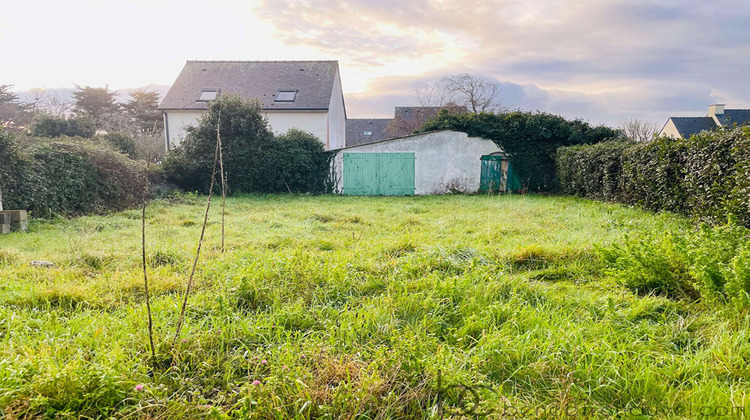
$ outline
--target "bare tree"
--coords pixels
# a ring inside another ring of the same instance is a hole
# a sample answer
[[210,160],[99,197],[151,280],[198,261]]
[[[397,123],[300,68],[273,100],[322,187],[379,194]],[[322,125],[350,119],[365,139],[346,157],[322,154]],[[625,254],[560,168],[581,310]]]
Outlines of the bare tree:
[[620,123],[620,128],[627,139],[637,142],[649,142],[653,139],[657,132],[657,126],[653,122],[641,120],[637,118],[631,118]]
[[32,95],[32,99],[28,104],[30,110],[35,113],[38,112],[42,112],[50,114],[58,118],[63,117],[70,113],[75,104],[72,98],[66,98],[62,95],[50,92],[48,89],[42,88],[35,88],[31,90]]
[[140,133],[133,136],[135,143],[136,154],[137,158],[150,163],[158,163],[165,154],[164,133],[160,131],[155,131],[150,133]]
[[436,83],[416,91],[415,96],[416,102],[422,106],[465,106],[471,113],[496,112],[503,110],[500,100],[500,92],[499,85],[495,80],[469,74],[446,75]]
[[444,86],[443,79],[424,88],[415,90],[414,100],[420,107],[439,107],[448,104],[451,100],[451,95]]

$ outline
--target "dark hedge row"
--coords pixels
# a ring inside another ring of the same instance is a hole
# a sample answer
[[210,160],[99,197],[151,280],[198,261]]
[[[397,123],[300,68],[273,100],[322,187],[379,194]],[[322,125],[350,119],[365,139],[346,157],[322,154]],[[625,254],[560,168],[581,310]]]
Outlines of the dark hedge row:
[[558,178],[563,193],[601,200],[637,205],[656,211],[662,210],[686,214],[711,223],[720,223],[727,220],[729,214],[734,214],[740,224],[750,227],[750,127],[738,127],[722,131],[705,132],[687,139],[658,138],[649,143],[610,142],[586,146],[565,147],[558,150],[557,157]]
[[78,138],[70,138],[53,140],[29,138],[24,138],[22,148],[19,140],[7,132],[0,130],[0,184],[5,209],[30,209],[35,216],[47,216],[56,213],[70,215],[120,210],[136,206],[142,202],[148,183],[145,166],[128,158],[106,146]]

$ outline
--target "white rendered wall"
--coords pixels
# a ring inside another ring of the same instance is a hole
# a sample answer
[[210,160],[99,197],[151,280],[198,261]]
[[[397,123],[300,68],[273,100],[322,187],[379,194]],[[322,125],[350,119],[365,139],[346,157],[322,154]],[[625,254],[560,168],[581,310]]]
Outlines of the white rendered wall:
[[329,108],[328,120],[329,134],[327,150],[339,149],[345,147],[346,125],[346,119],[345,108],[339,73],[337,72],[334,82],[332,95]]
[[267,118],[272,131],[277,134],[283,134],[293,127],[313,134],[320,139],[325,146],[328,140],[328,112],[277,112],[269,112],[263,113]]
[[343,153],[366,153],[415,152],[415,195],[443,194],[454,191],[473,193],[479,191],[481,170],[481,156],[503,151],[494,142],[480,138],[470,137],[465,133],[445,130],[436,132],[414,135],[339,150],[334,159],[334,169],[337,181],[336,192],[340,193],[343,185]]
[[171,148],[177,147],[185,137],[186,133],[186,128],[189,126],[197,126],[199,121],[203,114],[203,111],[166,111],[166,122],[168,129],[167,133],[168,137],[168,147]]
[[672,138],[678,139],[682,138],[681,134],[680,134],[675,125],[672,119],[670,118],[660,132],[659,136],[673,137]]
[[[285,133],[292,128],[296,128],[313,134],[320,139],[325,146],[329,140],[328,128],[328,112],[321,112],[267,112],[263,114],[268,120],[271,129],[274,133],[281,134]],[[166,111],[167,119],[169,146],[171,148],[177,147],[185,137],[187,126],[197,126],[205,111]],[[343,140],[343,133],[341,137]]]

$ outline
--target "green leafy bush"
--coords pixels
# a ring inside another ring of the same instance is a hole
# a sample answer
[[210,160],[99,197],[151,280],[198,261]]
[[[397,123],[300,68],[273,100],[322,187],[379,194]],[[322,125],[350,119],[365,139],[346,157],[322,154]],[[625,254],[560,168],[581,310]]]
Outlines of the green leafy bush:
[[269,173],[274,173],[279,176],[267,178],[268,183],[266,187],[266,192],[278,192],[283,191],[320,193],[326,191],[326,182],[328,177],[332,154],[325,152],[323,144],[317,137],[310,133],[295,129],[291,129],[287,133],[275,137],[266,162]]
[[700,300],[715,303],[731,302],[750,309],[750,229],[738,225],[735,219],[730,219],[728,223],[713,228],[703,223],[699,228],[674,233],[652,232],[638,238],[628,238],[622,243],[600,250],[601,257],[608,265],[610,273],[624,285],[637,293],[644,294],[652,293],[677,299]]
[[0,190],[2,197],[4,208],[10,209],[21,208],[19,200],[22,189],[21,178],[28,163],[23,157],[15,140],[13,134],[0,128]]
[[687,139],[658,138],[647,144],[620,142],[562,148],[557,151],[557,169],[563,193],[601,200],[614,201],[641,206],[654,211],[669,211],[683,213],[714,224],[726,222],[730,214],[734,214],[741,225],[750,226],[750,127],[741,127],[722,131],[705,132]]
[[224,164],[230,193],[255,192],[273,193],[278,192],[323,192],[329,171],[331,156],[324,151],[323,145],[314,135],[297,130],[291,130],[286,134],[274,138],[265,119],[262,115],[260,105],[257,101],[247,101],[232,95],[222,95],[219,101],[212,102],[198,127],[190,129],[186,138],[179,147],[169,152],[164,162],[165,177],[184,190],[205,192],[209,189],[217,139],[217,124],[221,121],[220,131]]
[[25,148],[20,151],[14,138],[0,131],[0,146],[11,152],[2,155],[0,187],[3,192],[4,205],[8,208],[32,210],[35,215],[99,213],[111,210],[120,210],[138,205],[146,192],[147,180],[144,166],[107,147],[79,138],[72,138],[63,140],[25,139]]
[[136,159],[137,155],[135,139],[131,135],[120,132],[113,132],[102,135],[102,138],[115,149],[120,151],[132,159]]
[[96,125],[94,120],[89,116],[83,115],[72,118],[60,118],[49,115],[42,114],[34,118],[31,127],[32,135],[39,137],[54,138],[62,136],[90,138],[94,136],[96,132]]
[[602,255],[610,268],[610,273],[624,285],[630,289],[640,294],[656,294],[678,299],[696,300],[701,296],[694,286],[695,282],[691,276],[686,257],[685,245],[677,236],[655,236],[641,239],[628,239],[622,244],[614,245],[609,249],[601,250]]

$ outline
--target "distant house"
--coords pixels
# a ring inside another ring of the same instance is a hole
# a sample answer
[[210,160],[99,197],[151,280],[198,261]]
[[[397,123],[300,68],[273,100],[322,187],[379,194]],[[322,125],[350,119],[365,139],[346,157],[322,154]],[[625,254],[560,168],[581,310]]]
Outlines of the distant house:
[[708,131],[725,127],[729,127],[735,124],[740,125],[750,122],[750,109],[725,109],[725,104],[716,104],[708,106],[708,115],[704,117],[670,117],[658,135],[678,138],[688,138],[703,131]]
[[387,139],[406,136],[411,134],[422,126],[427,120],[437,117],[439,111],[445,109],[451,112],[460,113],[464,113],[468,112],[465,106],[444,106],[440,107],[395,107],[394,118],[390,119],[351,119],[347,120],[346,134],[346,147],[361,145],[375,142]]
[[326,150],[345,147],[346,129],[346,115],[338,65],[338,61],[188,61],[158,108],[163,112],[165,128],[165,140],[167,149],[178,146],[185,136],[187,126],[196,125],[206,110],[208,102],[215,99],[222,93],[236,94],[245,99],[257,98],[273,132],[282,133],[292,128],[297,128],[314,134],[324,143]]
[[353,146],[370,143],[386,139],[390,137],[386,132],[387,125],[394,119],[347,119],[346,124],[346,146]]

